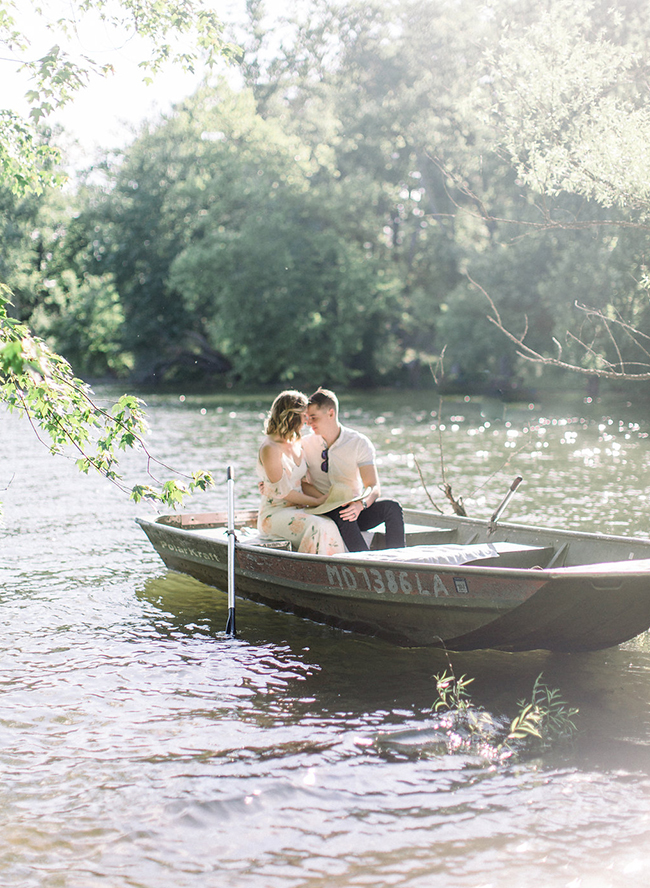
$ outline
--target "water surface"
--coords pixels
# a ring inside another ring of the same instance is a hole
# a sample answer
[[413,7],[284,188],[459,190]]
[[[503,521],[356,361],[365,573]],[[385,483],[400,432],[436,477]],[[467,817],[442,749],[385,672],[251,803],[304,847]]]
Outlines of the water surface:
[[[0,484],[3,504],[0,656],[0,872],[4,885],[37,888],[146,888],[408,886],[645,886],[650,858],[650,643],[647,636],[606,652],[579,655],[479,652],[450,655],[455,673],[474,676],[473,699],[494,714],[513,716],[539,673],[579,710],[577,742],[519,762],[494,767],[468,755],[430,755],[416,744],[402,749],[372,742],[381,732],[416,730],[430,722],[435,676],[450,664],[442,651],[402,648],[322,626],[251,603],[238,602],[238,639],[225,638],[226,595],[166,570],[132,519],[152,509],[133,505],[107,481],[79,475],[70,460],[51,457],[26,423],[4,413],[0,418]],[[518,472],[525,480],[508,509],[508,519],[646,536],[650,511],[649,421],[633,405],[565,404],[558,408],[456,399],[441,404],[431,395],[402,393],[344,399],[345,421],[370,434],[378,447],[384,491],[411,507],[428,505],[417,464],[431,496],[441,505],[440,466],[472,516],[488,518]],[[148,397],[153,452],[178,470],[208,466],[220,483],[191,506],[201,511],[226,507],[225,465],[236,466],[238,506],[256,505],[254,462],[267,396],[189,396]],[[129,454],[124,465],[128,480],[142,479],[142,461]]]

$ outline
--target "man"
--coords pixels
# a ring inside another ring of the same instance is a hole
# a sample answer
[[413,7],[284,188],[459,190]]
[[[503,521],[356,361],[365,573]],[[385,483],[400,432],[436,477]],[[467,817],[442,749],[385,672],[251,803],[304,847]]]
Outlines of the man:
[[326,502],[315,510],[334,520],[349,551],[363,551],[369,548],[361,532],[374,528],[383,523],[386,528],[386,547],[405,547],[404,526],[402,509],[398,502],[380,498],[381,491],[375,461],[375,448],[367,437],[340,424],[338,417],[338,400],[333,392],[320,388],[308,399],[308,422],[315,434],[303,438],[303,447],[312,483],[320,492],[329,494]]

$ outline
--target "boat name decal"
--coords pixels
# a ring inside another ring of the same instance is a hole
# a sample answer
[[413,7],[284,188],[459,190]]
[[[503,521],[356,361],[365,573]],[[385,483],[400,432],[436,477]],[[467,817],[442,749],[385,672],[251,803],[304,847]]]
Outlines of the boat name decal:
[[[388,593],[395,594],[435,596],[433,597],[447,596],[451,594],[438,574],[433,574],[433,590],[424,588],[418,573],[410,573],[404,570],[398,571],[387,569],[341,566],[333,564],[327,564],[328,583],[349,590],[365,589],[379,594]],[[454,578],[455,589],[458,594],[469,594],[466,580]]]
[[182,545],[176,545],[165,540],[160,542],[166,551],[175,554],[186,557],[206,560],[220,563],[221,560],[216,552],[202,551]]

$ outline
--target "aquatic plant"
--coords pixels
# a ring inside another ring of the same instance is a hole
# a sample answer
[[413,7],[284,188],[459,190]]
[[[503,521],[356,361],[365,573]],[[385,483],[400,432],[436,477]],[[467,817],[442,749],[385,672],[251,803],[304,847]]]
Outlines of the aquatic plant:
[[518,701],[519,713],[511,723],[509,735],[503,743],[504,748],[511,746],[516,740],[525,740],[545,749],[558,742],[572,739],[577,732],[577,728],[573,719],[579,710],[571,707],[561,698],[559,689],[551,689],[542,680],[542,672],[534,682],[530,701],[522,700]]
[[530,698],[517,701],[518,713],[510,722],[504,717],[497,717],[472,702],[468,688],[474,679],[463,676],[457,678],[451,668],[435,676],[438,699],[431,708],[438,718],[435,729],[439,739],[444,735],[446,751],[477,754],[492,761],[503,761],[545,751],[560,742],[571,740],[577,732],[574,718],[578,710],[569,706],[562,698],[559,690],[550,688],[543,682],[543,672],[535,680]]

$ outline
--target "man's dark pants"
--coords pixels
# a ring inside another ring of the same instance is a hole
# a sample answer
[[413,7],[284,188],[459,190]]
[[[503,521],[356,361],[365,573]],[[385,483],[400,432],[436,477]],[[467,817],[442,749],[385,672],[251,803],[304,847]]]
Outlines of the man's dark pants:
[[369,548],[361,532],[371,530],[384,522],[386,529],[386,548],[400,548],[405,546],[404,523],[402,509],[398,502],[386,499],[378,499],[360,513],[357,521],[347,521],[342,519],[340,515],[341,507],[324,514],[337,524],[344,542],[350,552],[364,551]]

